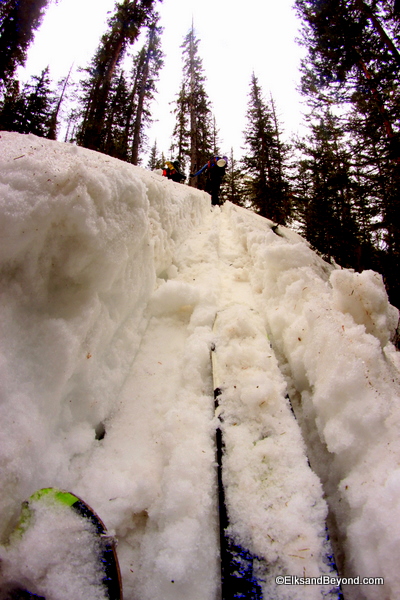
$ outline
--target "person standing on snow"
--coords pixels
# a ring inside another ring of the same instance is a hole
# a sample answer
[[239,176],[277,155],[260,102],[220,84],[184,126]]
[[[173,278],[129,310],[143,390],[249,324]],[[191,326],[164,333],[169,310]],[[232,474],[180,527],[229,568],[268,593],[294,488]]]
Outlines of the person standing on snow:
[[217,156],[213,156],[198,172],[190,176],[191,179],[201,174],[202,172],[206,171],[207,177],[205,191],[211,195],[212,205],[219,205],[219,195],[221,183],[225,173],[228,160],[226,156],[221,157]]
[[172,162],[170,161],[166,161],[166,164],[163,170],[163,176],[164,176],[173,181],[180,183],[186,179],[185,175],[181,171],[180,162],[176,160]]

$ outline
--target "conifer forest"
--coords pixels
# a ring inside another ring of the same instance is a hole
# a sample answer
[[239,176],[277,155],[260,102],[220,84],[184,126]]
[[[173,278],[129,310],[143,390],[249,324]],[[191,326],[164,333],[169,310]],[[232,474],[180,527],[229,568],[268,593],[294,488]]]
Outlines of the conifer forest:
[[[391,303],[400,308],[400,0],[294,0],[293,8],[302,22],[301,43],[306,52],[301,67],[301,92],[307,104],[307,134],[283,138],[284,127],[274,98],[259,85],[258,73],[253,73],[249,82],[243,148],[231,148],[221,197],[296,230],[327,260],[357,271],[372,269],[382,273]],[[16,75],[17,68],[25,63],[31,45],[50,0],[3,0],[0,6],[0,129],[35,135],[79,145],[149,169],[162,168],[166,160],[178,159],[187,176],[207,162],[211,155],[227,151],[220,147],[218,126],[207,90],[207,78],[201,56],[202,41],[196,35],[195,25],[188,24],[188,33],[182,41],[182,78],[171,108],[171,146],[160,149],[146,134],[152,119],[151,105],[157,96],[157,81],[165,59],[156,0],[122,0],[117,2],[90,63],[80,66],[80,81],[73,81],[69,73],[60,81],[52,82],[47,68],[22,85]],[[185,180],[203,190],[205,182],[200,178]]]

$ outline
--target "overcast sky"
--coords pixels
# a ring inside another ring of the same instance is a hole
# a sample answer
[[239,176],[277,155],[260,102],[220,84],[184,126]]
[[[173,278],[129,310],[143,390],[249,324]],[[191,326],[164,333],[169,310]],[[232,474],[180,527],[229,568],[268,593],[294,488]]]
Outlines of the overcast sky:
[[[301,99],[296,89],[299,83],[299,65],[303,50],[295,41],[299,34],[300,24],[292,7],[294,0],[245,0],[233,3],[210,0],[166,0],[157,4],[163,28],[162,47],[165,54],[165,65],[160,74],[159,93],[152,107],[153,117],[157,120],[148,132],[150,145],[157,139],[158,148],[168,154],[174,121],[171,104],[179,90],[182,74],[182,51],[180,47],[193,19],[197,36],[200,40],[199,51],[207,78],[206,91],[212,102],[224,153],[228,153],[232,145],[237,158],[241,153],[251,73],[255,72],[266,98],[273,94],[284,130],[287,136],[298,131],[302,120]],[[115,0],[59,0],[58,4],[49,6],[42,24],[29,51],[25,74],[37,74],[49,64],[51,78],[56,81],[66,75],[72,63],[77,67],[87,65],[97,48],[100,37],[106,30],[106,20],[114,10]]]

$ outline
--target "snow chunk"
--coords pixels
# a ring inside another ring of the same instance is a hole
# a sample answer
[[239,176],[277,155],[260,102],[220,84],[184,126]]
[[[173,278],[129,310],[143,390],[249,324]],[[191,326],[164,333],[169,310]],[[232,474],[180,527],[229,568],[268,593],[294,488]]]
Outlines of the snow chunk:
[[367,332],[379,339],[383,348],[394,334],[399,320],[399,311],[389,303],[381,274],[371,271],[364,271],[360,273],[354,273],[349,270],[334,270],[329,278],[333,288],[333,306],[338,310],[351,315],[356,323],[364,325]]
[[199,290],[193,286],[181,281],[171,280],[162,284],[154,293],[150,300],[149,305],[151,313],[155,316],[159,316],[180,311],[184,313],[192,312],[195,305],[199,302],[200,296]]

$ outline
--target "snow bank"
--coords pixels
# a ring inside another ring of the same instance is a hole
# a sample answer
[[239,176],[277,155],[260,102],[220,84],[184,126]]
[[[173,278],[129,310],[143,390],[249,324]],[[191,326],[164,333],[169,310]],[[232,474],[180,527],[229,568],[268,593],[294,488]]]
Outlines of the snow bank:
[[0,344],[1,386],[0,423],[1,498],[0,503],[2,535],[23,500],[39,487],[51,485],[68,487],[74,479],[74,461],[81,456],[90,457],[106,422],[117,408],[116,400],[139,346],[146,323],[143,314],[157,278],[170,266],[174,251],[210,211],[209,196],[185,186],[178,185],[150,172],[76,146],[49,141],[33,136],[2,132],[0,142],[1,277],[0,290],[2,334]]
[[280,358],[282,371],[286,372],[291,397],[303,429],[312,466],[321,477],[345,557],[341,573],[347,576],[385,577],[385,586],[345,586],[345,598],[395,599],[400,596],[400,577],[397,566],[400,559],[400,532],[397,525],[400,508],[400,499],[396,492],[400,474],[399,468],[400,446],[398,435],[400,420],[399,391],[399,376],[394,349],[389,341],[398,324],[398,311],[390,305],[380,275],[369,270],[360,274],[327,265],[294,233],[282,227],[274,233],[269,222],[236,207],[226,205],[238,239],[250,254],[253,267],[250,277],[253,288],[259,295],[259,307],[265,316],[273,346]]
[[[389,341],[398,319],[398,311],[389,305],[380,276],[370,271],[358,274],[322,262],[299,235],[229,203],[211,210],[209,196],[139,168],[81,148],[12,133],[0,133],[1,280],[0,399],[0,556],[4,578],[21,580],[22,552],[3,546],[14,527],[21,502],[41,487],[58,486],[84,497],[116,535],[126,598],[157,600],[215,600],[219,593],[218,530],[215,460],[215,424],[210,358],[215,313],[226,310],[225,333],[221,334],[230,378],[225,391],[226,439],[230,449],[224,465],[230,516],[241,540],[273,566],[263,587],[277,599],[319,598],[319,587],[274,586],[273,572],[297,576],[325,572],[320,560],[326,494],[342,576],[385,577],[385,586],[347,586],[345,600],[392,600],[400,596],[399,468],[399,356]],[[44,564],[51,562],[46,540],[37,541],[38,573],[50,575]],[[285,396],[286,384],[298,421],[292,415]],[[324,487],[308,468],[301,427],[311,465]],[[34,589],[41,594],[40,577],[32,574]],[[24,545],[28,555],[35,536],[33,532]],[[58,554],[56,564],[73,553]]]

